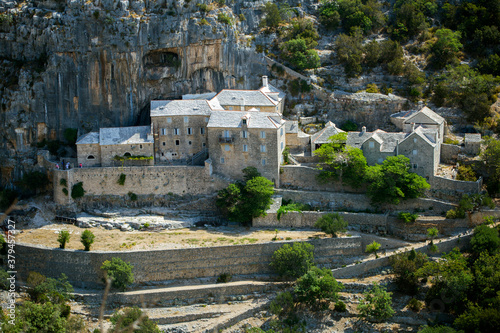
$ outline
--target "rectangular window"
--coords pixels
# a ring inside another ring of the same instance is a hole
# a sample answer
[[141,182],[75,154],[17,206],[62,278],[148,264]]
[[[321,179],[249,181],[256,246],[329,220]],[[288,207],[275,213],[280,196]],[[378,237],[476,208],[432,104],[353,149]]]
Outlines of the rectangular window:
[[221,157],[220,159],[220,163],[223,164],[225,163],[225,161],[224,157]]
[[162,145],[165,146],[167,144],[164,142],[162,142]]
[[248,145],[244,144],[243,147],[243,152],[248,152]]
[[143,147],[144,146],[140,145],[140,149],[143,149]]
[[188,123],[188,119],[189,119],[186,115],[184,118],[184,123]]
[[228,138],[229,136],[230,138],[230,134],[229,130],[224,130],[224,137]]
[[261,131],[260,134],[260,138],[266,138],[266,134],[265,131]]
[[209,123],[207,122],[209,122],[209,117],[205,117],[205,122]]
[[243,132],[242,130],[242,138],[246,138],[244,139],[248,138],[248,133],[245,129]]
[[267,152],[266,151],[266,146],[265,145],[261,145],[260,147],[260,151],[263,153]]
[[281,150],[285,149],[284,148],[284,144],[285,143],[281,142]]
[[162,136],[163,135],[167,135],[167,128],[162,128],[161,131]]
[[233,110],[233,107],[229,107],[229,110]]
[[174,135],[179,135],[180,133],[180,132],[179,128],[174,128]]
[[247,120],[246,119],[242,119],[242,123],[243,125],[247,125]]
[[262,161],[261,162],[264,167],[266,164],[266,159],[262,159]]
[[187,133],[188,135],[192,135],[192,128],[187,128]]
[[205,128],[203,127],[201,128],[200,129],[200,134],[204,135],[205,133]]
[[230,151],[230,145],[226,144],[224,145],[225,147],[224,146],[225,151]]
[[280,130],[280,135],[283,136],[283,132],[284,132],[282,127]]
[[192,145],[192,141],[188,141],[188,145]]
[[202,144],[202,147],[206,147],[206,143],[204,141]]
[[417,155],[417,150],[413,150],[412,153],[413,155]]
[[369,148],[374,148],[374,142],[370,141],[369,144]]
[[167,117],[167,123],[172,123],[172,118],[171,117]]
[[413,164],[413,168],[416,169],[418,168],[418,164],[414,163],[416,164]]
[[180,140],[175,140],[175,145],[178,146],[180,145]]

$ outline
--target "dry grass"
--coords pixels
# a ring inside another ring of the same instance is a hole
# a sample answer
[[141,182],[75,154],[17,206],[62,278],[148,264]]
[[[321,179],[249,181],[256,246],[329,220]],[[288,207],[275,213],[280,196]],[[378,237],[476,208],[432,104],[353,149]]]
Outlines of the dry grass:
[[[272,241],[275,236],[275,230],[254,230],[250,228],[232,227],[219,229],[187,228],[157,232],[139,231],[124,232],[117,230],[106,230],[102,228],[94,228],[90,229],[95,235],[95,241],[90,250],[113,251],[140,250],[197,247],[204,247],[249,244],[259,243]],[[85,230],[71,225],[57,224],[52,224],[36,229],[26,229],[16,237],[18,242],[41,245],[55,248],[60,247],[57,238],[59,230],[68,230],[71,234],[71,239],[66,245],[66,249],[84,250],[80,240],[81,233]],[[306,239],[312,237],[326,237],[325,233],[314,231],[283,231],[278,232],[278,240],[293,240]]]

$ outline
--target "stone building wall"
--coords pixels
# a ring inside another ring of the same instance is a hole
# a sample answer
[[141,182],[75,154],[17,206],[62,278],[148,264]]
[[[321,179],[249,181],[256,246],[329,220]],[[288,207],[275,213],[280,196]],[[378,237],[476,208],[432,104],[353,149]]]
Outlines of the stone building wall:
[[440,157],[441,163],[451,164],[455,164],[457,162],[458,156],[462,148],[458,145],[446,144],[441,144],[441,155]]
[[[282,154],[281,143],[285,144],[284,125],[277,129],[248,129],[248,138],[242,138],[242,130],[239,128],[208,128],[208,140],[210,148],[209,152],[213,167],[213,172],[239,180],[243,179],[242,169],[249,166],[257,167],[262,176],[274,182],[276,186],[279,186],[279,169],[282,159]],[[219,138],[224,136],[224,130],[229,130],[231,139],[229,139],[224,143],[219,142]],[[243,152],[243,145],[247,145],[248,152]],[[265,145],[266,152],[261,152],[261,145]],[[261,131],[265,131],[265,138],[261,138]]]
[[[54,187],[54,200],[59,204],[67,204],[72,202],[71,196],[62,192],[64,186],[59,183],[62,178],[66,179],[67,189],[71,194],[72,185],[82,181],[85,195],[108,195],[125,196],[130,192],[140,195],[164,195],[171,193],[180,195],[189,194],[211,194],[227,186],[228,182],[216,177],[210,176],[208,170],[201,166],[152,166],[150,167],[119,167],[97,168],[79,168],[55,171],[53,183]],[[122,173],[127,177],[123,186],[116,183]]]
[[[206,148],[207,144],[207,130],[208,116],[156,116],[151,118],[155,142],[155,158],[156,162],[165,162],[171,160],[184,160]],[[178,130],[178,134],[173,133],[176,128]],[[185,122],[184,117],[187,117],[188,122]],[[190,128],[191,134],[188,134]]]
[[411,166],[410,171],[415,173],[427,179],[432,178],[436,171],[439,163],[439,146],[433,147],[426,142],[417,134],[414,133],[399,145],[398,154],[406,156],[410,159]]
[[264,112],[277,113],[275,112],[281,113],[280,110],[280,105],[274,106],[256,106],[249,104],[251,105],[221,105],[225,110],[232,111],[247,111],[253,108],[257,108],[260,112]]
[[[106,167],[123,165],[121,161],[117,161],[113,158],[117,155],[120,156],[125,156],[125,154],[129,154],[132,156],[154,156],[154,143],[143,143],[141,144],[130,144],[108,145],[100,145],[101,151],[101,166]],[[151,160],[147,160],[135,161],[132,160],[124,162],[125,165],[130,164],[149,165],[153,165],[154,161],[152,158]]]
[[99,144],[78,144],[77,149],[77,155],[78,163],[81,163],[83,167],[95,167],[101,165],[101,150]]
[[[61,273],[66,274],[70,282],[77,287],[95,287],[101,283],[102,273],[100,269],[103,262],[112,258],[117,257],[133,265],[133,272],[137,283],[206,277],[214,277],[226,272],[232,275],[247,274],[264,274],[272,272],[269,265],[273,252],[285,244],[292,244],[290,241],[245,245],[162,250],[142,251],[120,251],[114,252],[65,250],[33,246],[22,244],[16,244],[16,253],[19,259],[16,263],[19,281],[26,281],[29,272],[35,271],[49,277],[60,277]],[[351,262],[353,257],[363,254],[361,237],[350,237],[348,238],[329,238],[306,241],[315,247],[315,258],[319,265],[333,268]]]

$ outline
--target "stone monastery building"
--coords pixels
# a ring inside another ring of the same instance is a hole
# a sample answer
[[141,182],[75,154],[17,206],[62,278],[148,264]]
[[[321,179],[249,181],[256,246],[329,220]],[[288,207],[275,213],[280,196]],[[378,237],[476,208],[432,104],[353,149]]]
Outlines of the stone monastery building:
[[279,187],[279,167],[283,160],[282,153],[285,147],[285,122],[282,118],[285,94],[268,83],[268,78],[264,75],[262,88],[255,90],[236,90],[224,89],[209,100],[179,100],[151,101],[151,126],[111,128],[102,128],[97,132],[91,132],[79,138],[77,142],[78,163],[85,167],[132,165],[151,165],[194,164],[198,161],[204,161],[208,156],[213,172],[238,179],[242,178],[242,169],[248,166],[255,166],[263,176],[271,180]]

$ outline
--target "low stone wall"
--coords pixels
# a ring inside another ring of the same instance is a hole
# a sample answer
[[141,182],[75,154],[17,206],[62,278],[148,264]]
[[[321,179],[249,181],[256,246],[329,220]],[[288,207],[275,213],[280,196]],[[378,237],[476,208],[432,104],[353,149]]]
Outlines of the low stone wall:
[[455,164],[457,162],[458,156],[462,148],[458,145],[448,144],[441,144],[441,155],[440,157],[441,163],[451,164]]
[[[71,196],[63,194],[63,188],[67,189],[70,195],[73,185],[81,181],[86,195],[99,196],[103,195],[124,196],[131,192],[137,195],[165,195],[169,194],[182,195],[189,194],[196,195],[213,193],[227,186],[228,182],[218,177],[212,177],[204,166],[146,166],[142,167],[114,167],[82,168],[54,171],[54,200],[59,204],[70,204],[73,200]],[[125,185],[119,185],[118,180],[121,174],[125,175]],[[67,186],[61,185],[61,179],[65,179]]]
[[[342,279],[346,278],[359,277],[375,269],[383,267],[390,266],[390,261],[389,256],[383,257],[377,259],[369,260],[356,264],[352,264],[345,267],[339,268],[332,270],[333,276],[337,279]],[[453,237],[444,241],[434,243],[438,247],[438,251],[442,253],[451,251],[455,247],[462,249],[468,246],[473,234],[470,233],[460,237]],[[413,248],[418,252],[423,252],[421,253],[431,254],[429,245],[426,245]]]
[[[346,211],[356,211],[360,212],[370,210],[374,210],[370,203],[370,199],[365,194],[344,193],[320,191],[300,191],[288,189],[277,189],[276,194],[282,196],[284,200],[292,200],[295,202],[307,203],[314,207],[327,210]],[[423,198],[404,200],[399,205],[384,205],[380,208],[387,210],[408,211],[417,209],[426,211],[430,209],[436,214],[440,214],[456,207],[456,205],[446,202],[433,199]]]
[[463,181],[455,180],[438,176],[433,176],[429,181],[432,191],[441,193],[445,197],[456,197],[457,195],[460,197],[464,194],[477,194],[481,192],[483,181],[481,176],[476,182],[468,181]]
[[[116,257],[131,263],[134,267],[133,272],[137,283],[206,277],[216,277],[223,273],[228,273],[232,275],[263,274],[272,273],[269,265],[273,252],[287,243],[291,245],[291,241],[245,245],[144,251],[120,251],[114,252],[65,250],[22,244],[16,244],[16,251],[17,259],[16,266],[19,281],[26,281],[29,272],[34,271],[50,277],[59,277],[61,273],[66,274],[70,282],[77,287],[96,287],[101,283],[102,275],[100,268],[104,261]],[[334,267],[349,263],[352,256],[358,256],[362,254],[361,237],[350,237],[348,238],[329,238],[306,241],[315,246],[314,254],[319,265],[327,267]]]
[[275,64],[278,66],[282,67],[289,76],[299,79],[309,81],[309,78],[303,75],[284,65],[266,56],[264,56],[268,66],[271,67]]

